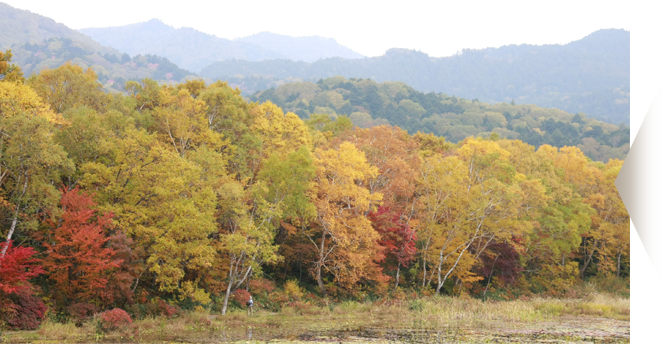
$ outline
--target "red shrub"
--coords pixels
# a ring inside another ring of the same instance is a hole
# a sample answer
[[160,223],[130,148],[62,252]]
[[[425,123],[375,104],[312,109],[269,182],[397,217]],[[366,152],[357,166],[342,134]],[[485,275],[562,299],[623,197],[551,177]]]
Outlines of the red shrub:
[[117,330],[124,327],[128,327],[132,322],[131,318],[127,312],[119,308],[115,308],[115,309],[102,313],[101,317],[101,321],[100,325],[102,330],[106,331],[110,331]]
[[240,290],[236,290],[231,296],[231,299],[239,303],[241,307],[242,306],[245,306],[250,297],[250,293],[243,289],[238,289]]
[[169,318],[174,316],[178,314],[180,310],[174,306],[170,305],[160,298],[157,303],[160,314]]
[[44,272],[44,270],[38,265],[40,261],[32,256],[37,252],[31,247],[13,247],[13,241],[0,243],[0,291],[9,294],[16,292],[29,286],[26,281]]
[[257,279],[252,279],[250,282],[250,289],[253,294],[265,294],[265,295],[274,291],[275,287],[274,282],[268,280],[266,279],[261,278]]
[[5,304],[6,311],[0,312],[0,320],[4,320],[10,330],[35,330],[40,326],[41,322],[45,315],[47,308],[41,300],[35,296],[30,288],[21,288],[9,296],[9,302]]

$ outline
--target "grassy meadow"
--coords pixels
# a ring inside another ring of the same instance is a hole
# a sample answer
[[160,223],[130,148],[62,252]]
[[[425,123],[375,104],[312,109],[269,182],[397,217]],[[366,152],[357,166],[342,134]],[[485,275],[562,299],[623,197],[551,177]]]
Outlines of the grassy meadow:
[[175,317],[151,317],[134,321],[130,326],[107,332],[99,330],[98,317],[82,324],[68,323],[46,320],[37,331],[4,332],[3,342],[20,343],[171,343],[175,342],[194,343],[245,342],[402,342],[425,343],[429,342],[452,343],[496,342],[501,343],[569,343],[625,343],[629,342],[630,299],[622,295],[591,291],[575,298],[561,298],[525,297],[509,301],[484,300],[462,296],[458,297],[434,296],[412,299],[397,299],[389,298],[368,302],[347,301],[316,306],[306,303],[284,307],[278,312],[258,308],[253,317],[248,317],[245,309],[235,308],[224,316],[208,311],[183,312]]

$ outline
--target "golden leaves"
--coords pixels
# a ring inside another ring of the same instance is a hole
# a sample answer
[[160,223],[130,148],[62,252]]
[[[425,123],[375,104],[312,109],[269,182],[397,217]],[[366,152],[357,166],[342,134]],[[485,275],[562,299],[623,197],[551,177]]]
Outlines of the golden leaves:
[[0,82],[0,116],[6,118],[15,116],[21,112],[34,116],[43,118],[54,124],[65,124],[66,122],[62,116],[58,113],[53,112],[42,100],[33,89],[26,85],[7,82]]

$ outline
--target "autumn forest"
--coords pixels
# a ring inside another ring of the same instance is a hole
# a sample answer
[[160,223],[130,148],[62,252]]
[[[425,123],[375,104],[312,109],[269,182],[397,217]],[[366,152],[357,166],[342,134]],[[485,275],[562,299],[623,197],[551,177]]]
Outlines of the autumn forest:
[[[596,277],[629,280],[629,216],[613,183],[624,161],[610,157],[625,155],[629,136],[590,158],[583,150],[546,136],[533,145],[517,139],[516,110],[528,107],[504,104],[474,113],[481,126],[493,117],[508,120],[512,137],[489,131],[484,135],[452,133],[451,120],[441,113],[428,122],[398,120],[397,106],[414,103],[402,97],[394,101],[394,111],[365,121],[389,117],[387,121],[356,125],[360,113],[348,103],[347,117],[339,109],[324,112],[300,98],[300,90],[280,106],[258,94],[251,101],[222,80],[211,83],[198,80],[167,84],[148,79],[126,82],[123,92],[105,92],[95,72],[70,63],[26,77],[11,61],[11,50],[0,55],[0,166],[0,327],[17,330],[37,329],[45,317],[82,322],[99,313],[121,310],[134,319],[207,309],[221,316],[244,306],[250,294],[260,308],[276,312],[285,306],[327,305],[342,300],[384,300],[408,295],[429,296],[441,295],[506,300],[535,295],[565,295],[575,284]],[[586,127],[590,120],[578,117],[580,132],[597,132],[593,142],[609,139],[599,126]],[[355,80],[340,92],[349,97],[360,81]],[[321,83],[307,86],[317,92],[334,88]],[[536,128],[522,125],[521,137],[534,134]],[[627,135],[628,130],[611,125],[612,132]],[[574,136],[560,141],[587,144]],[[469,108],[474,102],[462,99],[457,102]],[[442,106],[453,107],[452,99],[445,98]],[[453,115],[463,120],[461,109]]]

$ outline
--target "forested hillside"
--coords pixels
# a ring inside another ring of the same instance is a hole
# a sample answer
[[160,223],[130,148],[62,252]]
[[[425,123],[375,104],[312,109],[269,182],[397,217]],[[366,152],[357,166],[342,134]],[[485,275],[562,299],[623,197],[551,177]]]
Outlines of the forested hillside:
[[99,80],[107,91],[113,90],[118,91],[122,90],[126,80],[139,80],[147,77],[164,82],[177,82],[182,81],[188,76],[194,76],[193,73],[182,69],[165,58],[153,55],[138,55],[131,57],[111,48],[103,46],[82,34],[50,19],[27,11],[17,9],[0,2],[0,46],[4,49],[10,48],[14,56],[12,60],[21,67],[26,76],[37,73],[45,68],[54,68],[69,62],[85,68],[91,67],[99,76]]
[[[623,160],[592,161],[577,147],[534,146],[505,136],[467,137],[455,143],[433,134],[410,134],[396,126],[354,127],[348,118],[316,115],[304,120],[271,102],[246,103],[239,91],[220,81],[209,85],[199,80],[160,85],[151,79],[125,84],[126,93],[105,93],[94,72],[71,64],[43,71],[26,80],[3,52],[0,56],[0,144],[0,327],[12,329],[35,329],[48,310],[59,321],[81,324],[100,312],[110,319],[140,319],[160,315],[172,317],[182,310],[211,310],[222,314],[247,302],[249,288],[262,307],[276,311],[289,304],[300,308],[341,299],[367,300],[402,294],[488,296],[511,299],[518,295],[561,295],[582,278],[604,276],[629,279],[629,217],[614,184]],[[482,107],[481,103],[416,92],[400,83],[377,84],[367,80],[344,81],[336,78],[303,87],[285,98],[291,105],[310,88],[313,101],[322,97],[336,103],[335,108],[361,110],[344,97],[374,99],[364,105],[372,110],[394,98],[402,112],[411,118],[439,112],[439,121],[471,118],[470,126],[503,125],[509,111],[511,125],[547,131],[548,118],[567,121],[577,130],[593,123],[562,112],[529,106]],[[592,130],[604,131],[596,121]]]
[[612,158],[624,159],[629,150],[630,134],[628,127],[615,125],[588,118],[584,113],[571,114],[561,110],[544,108],[534,105],[499,103],[493,105],[475,100],[468,100],[440,93],[422,93],[401,82],[390,82],[378,83],[369,79],[348,79],[338,76],[316,82],[294,82],[254,94],[249,98],[254,101],[271,101],[288,111],[296,113],[302,118],[307,119],[313,114],[326,114],[334,118],[338,115],[346,115],[355,125],[365,128],[385,124],[397,125],[412,134],[419,131],[444,137],[451,142],[459,142],[471,136],[488,137],[494,133],[504,138],[521,140],[536,147],[546,144],[558,147],[577,146],[590,158],[606,162]]
[[612,29],[597,31],[582,39],[565,45],[546,45],[542,46],[524,45],[476,50],[463,50],[460,54],[449,57],[433,58],[422,52],[402,49],[391,49],[383,56],[364,59],[349,60],[337,58],[326,59],[310,63],[285,60],[274,60],[255,62],[235,60],[217,62],[200,71],[200,75],[213,79],[231,80],[247,90],[258,90],[264,85],[275,86],[288,77],[308,81],[340,75],[349,78],[370,78],[377,81],[401,81],[422,92],[440,92],[470,99],[479,99],[486,102],[510,102],[535,104],[541,107],[555,107],[572,113],[585,112],[589,117],[615,124],[629,124],[630,80],[630,35],[628,31]]
[[49,18],[23,10],[16,9],[4,3],[0,2],[0,48],[3,51],[10,48],[15,45],[21,46],[26,43],[39,43],[50,38],[67,38],[79,42],[82,48],[92,48],[101,52],[102,54],[115,52],[111,48],[103,47],[90,38],[55,21]]

